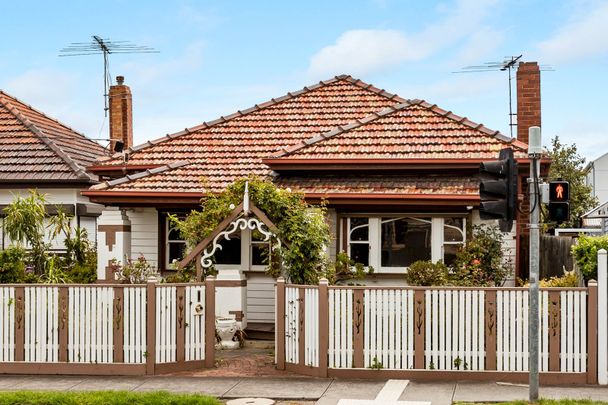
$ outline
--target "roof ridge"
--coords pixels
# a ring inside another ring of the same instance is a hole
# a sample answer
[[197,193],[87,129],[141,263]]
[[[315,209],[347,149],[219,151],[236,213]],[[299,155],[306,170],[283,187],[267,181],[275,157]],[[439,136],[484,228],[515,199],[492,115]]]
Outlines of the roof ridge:
[[76,130],[55,118],[49,116],[40,110],[27,103],[16,97],[10,94],[9,94],[2,90],[0,90],[0,99],[3,94],[7,98],[9,98],[9,104],[11,99],[12,99],[26,106],[26,107],[48,119],[58,124],[76,134],[80,136],[89,142],[98,146],[105,150],[107,148],[104,148],[96,142],[91,139],[84,134]]
[[92,190],[102,190],[106,189],[122,184],[126,183],[153,175],[165,172],[171,170],[179,168],[194,163],[187,161],[183,160],[174,162],[151,169],[147,169],[144,171],[140,172],[130,175],[126,175],[122,177],[111,180],[105,181],[101,183],[95,185],[90,188]]
[[[139,151],[151,146],[203,129],[205,129],[231,120],[278,104],[284,101],[289,100],[317,89],[330,85],[339,81],[345,81],[376,94],[402,103],[408,101],[395,94],[389,93],[382,89],[377,88],[359,79],[356,79],[349,75],[343,74],[311,85],[305,86],[299,90],[288,92],[281,97],[273,98],[264,102],[242,110],[238,110],[234,113],[225,116],[221,116],[214,120],[204,122],[201,124],[173,133],[146,142],[129,148],[123,152],[128,153]],[[122,153],[115,153],[115,154],[98,158],[97,162],[102,162],[115,159],[122,156]]]
[[364,118],[356,120],[351,123],[337,127],[331,130],[307,139],[297,144],[287,148],[282,149],[282,151],[271,156],[271,158],[281,158],[291,154],[311,145],[333,137],[362,126],[381,118],[412,106],[420,104],[420,100],[412,99],[414,100],[408,100],[396,105],[387,107],[377,112],[372,113]]
[[49,148],[72,169],[78,178],[96,181],[98,177],[89,173],[82,167],[75,162],[70,156],[51,140],[48,136],[26,117],[8,100],[4,97],[0,97],[0,104],[7,108],[9,112],[13,114],[22,124],[39,138]]

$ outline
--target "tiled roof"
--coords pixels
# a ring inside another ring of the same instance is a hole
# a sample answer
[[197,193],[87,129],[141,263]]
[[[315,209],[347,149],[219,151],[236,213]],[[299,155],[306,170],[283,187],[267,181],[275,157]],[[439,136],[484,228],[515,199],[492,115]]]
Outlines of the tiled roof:
[[475,176],[456,176],[443,174],[439,175],[428,174],[423,176],[419,175],[376,175],[362,174],[353,175],[305,176],[277,177],[274,182],[281,187],[303,192],[307,194],[333,195],[340,194],[419,195],[458,195],[474,197],[479,197],[479,179]]
[[395,106],[391,106],[365,118],[308,139],[298,144],[285,148],[274,156],[285,159],[445,159],[492,159],[496,157],[499,150],[507,146],[512,146],[524,158],[526,145],[504,136],[497,131],[492,131],[482,125],[420,100],[412,100]]
[[0,91],[0,182],[68,182],[72,181],[85,182],[94,182],[96,178],[84,169],[104,153],[104,148],[98,144],[57,121],[36,110],[4,92]]
[[[423,159],[447,158],[453,160],[472,158],[482,159],[495,158],[499,149],[511,145],[517,150],[525,150],[524,145],[487,128],[422,101],[406,100],[348,76],[338,77],[219,119],[128,149],[128,166],[161,166],[156,173],[152,170],[139,177],[133,175],[95,186],[87,194],[97,191],[110,192],[189,192],[200,193],[221,191],[236,179],[252,175],[268,176],[273,173],[263,160],[274,156],[280,159],[327,157],[335,158]],[[438,191],[469,193],[467,178],[458,178],[453,188],[443,185],[437,187]],[[124,165],[122,154],[98,159],[97,165],[105,168]],[[416,189],[408,185],[392,187],[396,190]],[[434,190],[433,182],[424,187],[419,181],[420,189]],[[188,162],[189,165],[175,166],[175,162]],[[389,184],[378,187],[390,189]],[[350,190],[357,190],[359,186],[353,186]],[[315,184],[311,179],[307,184]]]

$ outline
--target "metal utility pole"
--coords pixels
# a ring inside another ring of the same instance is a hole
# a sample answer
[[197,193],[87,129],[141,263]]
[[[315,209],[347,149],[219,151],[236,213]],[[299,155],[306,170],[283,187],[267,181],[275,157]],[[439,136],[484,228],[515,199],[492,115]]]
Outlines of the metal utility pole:
[[540,232],[539,227],[540,199],[539,190],[540,160],[542,153],[541,134],[540,127],[529,127],[529,147],[528,152],[530,160],[530,166],[529,191],[531,211],[530,212],[530,226],[529,279],[529,370],[529,401],[534,403],[538,402],[539,378],[539,372],[538,368],[539,364],[539,254]]

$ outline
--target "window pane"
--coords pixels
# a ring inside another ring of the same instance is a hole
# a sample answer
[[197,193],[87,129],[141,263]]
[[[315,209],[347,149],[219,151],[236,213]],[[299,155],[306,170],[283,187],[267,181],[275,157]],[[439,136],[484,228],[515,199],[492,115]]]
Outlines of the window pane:
[[464,218],[444,218],[444,242],[464,242],[464,228],[463,230]]
[[167,239],[170,240],[184,240],[184,239],[181,235],[179,230],[178,229],[174,227],[170,227],[168,233],[168,235]]
[[168,246],[168,264],[170,265],[175,260],[181,260],[184,256],[186,245],[185,243],[178,242],[176,243],[169,243]]
[[431,260],[431,226],[430,219],[426,218],[422,219],[408,218],[382,218],[381,233],[382,231],[381,240],[382,247],[381,256],[381,267],[406,267],[418,260]]
[[268,265],[268,244],[264,243],[264,244],[259,243],[255,244],[255,243],[251,245],[251,257],[252,265]]
[[230,240],[223,239],[219,243],[223,248],[216,250],[214,257],[216,264],[241,264],[241,242],[240,235],[234,234],[230,236]]
[[369,241],[369,218],[350,218],[350,241]]
[[366,266],[369,266],[369,244],[354,243],[350,245],[350,258],[353,259],[356,263],[360,263]]
[[462,245],[460,244],[448,244],[444,245],[444,263],[449,266],[454,264],[456,257],[456,255],[458,251]]

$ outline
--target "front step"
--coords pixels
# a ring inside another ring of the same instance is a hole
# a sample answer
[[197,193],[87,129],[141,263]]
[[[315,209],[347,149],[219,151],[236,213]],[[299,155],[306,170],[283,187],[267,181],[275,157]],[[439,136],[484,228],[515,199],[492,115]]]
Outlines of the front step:
[[275,325],[270,323],[253,323],[249,322],[245,331],[246,335],[246,339],[251,340],[274,340],[275,334]]

